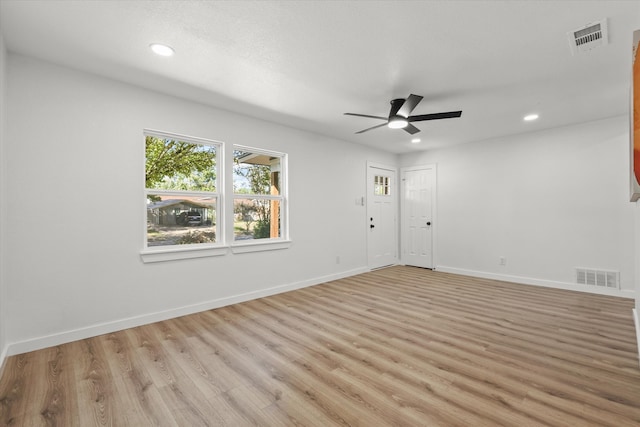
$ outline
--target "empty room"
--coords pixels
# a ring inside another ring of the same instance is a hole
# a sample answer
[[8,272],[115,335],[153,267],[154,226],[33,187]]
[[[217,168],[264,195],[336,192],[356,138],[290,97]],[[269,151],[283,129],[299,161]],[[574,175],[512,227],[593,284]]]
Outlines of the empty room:
[[640,379],[638,315],[640,303],[640,1],[212,1],[0,0],[0,426],[640,426]]

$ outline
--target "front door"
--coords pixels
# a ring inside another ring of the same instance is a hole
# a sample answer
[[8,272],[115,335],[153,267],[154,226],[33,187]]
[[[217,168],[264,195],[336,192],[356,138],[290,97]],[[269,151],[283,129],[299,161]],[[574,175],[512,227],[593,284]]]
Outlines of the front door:
[[373,269],[395,264],[397,263],[397,223],[396,219],[397,205],[396,169],[389,167],[368,163],[367,172],[367,219],[366,217],[368,256],[368,266]]
[[420,168],[402,169],[402,176],[403,198],[402,209],[402,260],[404,264],[426,268],[433,268],[433,214],[435,171],[435,167],[424,166]]

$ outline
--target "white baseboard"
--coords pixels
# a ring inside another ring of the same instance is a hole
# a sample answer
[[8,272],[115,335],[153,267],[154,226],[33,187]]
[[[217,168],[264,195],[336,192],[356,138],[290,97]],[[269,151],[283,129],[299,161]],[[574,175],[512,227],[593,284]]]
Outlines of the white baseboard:
[[637,308],[632,309],[633,313],[633,314],[635,326],[637,342],[638,350],[639,364],[640,366],[640,318],[638,317],[638,313]]
[[130,328],[165,320],[247,301],[311,286],[371,271],[367,268],[356,269],[284,285],[277,286],[269,288],[186,306],[179,307],[172,309],[89,326],[17,342],[11,343],[5,349],[0,360],[4,361],[4,357],[23,353],[75,341]]
[[610,289],[595,287],[589,287],[568,282],[564,282],[509,275],[470,270],[444,266],[437,266],[435,269],[436,271],[475,277],[504,281],[522,284],[539,286],[560,289],[569,290],[602,295],[630,298],[634,298],[635,294],[635,290],[624,290]]

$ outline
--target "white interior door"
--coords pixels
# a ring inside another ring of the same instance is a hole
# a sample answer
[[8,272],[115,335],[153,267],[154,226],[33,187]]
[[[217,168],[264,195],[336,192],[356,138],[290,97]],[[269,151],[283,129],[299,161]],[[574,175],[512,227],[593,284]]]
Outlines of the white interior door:
[[396,169],[368,163],[367,172],[367,219],[366,223],[367,233],[368,266],[373,269],[395,264],[397,263],[397,250],[398,246],[396,213],[397,209],[397,200]]
[[403,202],[402,207],[402,260],[404,264],[426,268],[433,268],[433,211],[435,180],[435,167],[421,167],[423,168],[402,169]]

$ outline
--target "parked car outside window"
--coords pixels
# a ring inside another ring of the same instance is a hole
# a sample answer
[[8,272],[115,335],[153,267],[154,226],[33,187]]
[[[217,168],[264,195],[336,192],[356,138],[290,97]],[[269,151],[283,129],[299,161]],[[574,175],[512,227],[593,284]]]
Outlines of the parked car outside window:
[[195,211],[189,211],[188,213],[187,211],[186,219],[187,225],[201,225],[202,223],[202,216],[199,212]]

